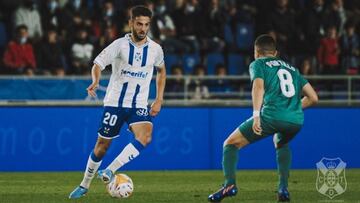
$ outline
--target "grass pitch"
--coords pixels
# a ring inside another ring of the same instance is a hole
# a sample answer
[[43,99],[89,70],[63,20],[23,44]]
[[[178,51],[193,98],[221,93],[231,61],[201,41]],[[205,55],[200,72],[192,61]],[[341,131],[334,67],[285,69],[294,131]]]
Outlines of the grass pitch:
[[[69,202],[103,203],[112,202],[137,203],[196,203],[207,202],[207,196],[219,188],[223,180],[222,171],[125,171],[133,180],[135,189],[133,195],[127,199],[114,199],[107,194],[104,186],[100,180],[95,179],[89,192],[86,196],[78,200],[69,200],[68,195],[80,182],[82,178],[82,172],[63,172],[41,173],[0,173],[0,203],[27,203],[32,202],[36,203]],[[292,198],[292,202],[353,202],[360,203],[360,169],[350,169],[346,171],[347,189],[345,193],[330,200],[329,198],[318,193],[315,186],[317,173],[316,170],[292,170],[289,188]],[[224,203],[244,202],[249,203],[276,202],[275,198],[276,194],[277,176],[275,171],[268,170],[254,171],[246,171],[240,170],[237,175],[237,179],[239,190],[237,197],[223,200]]]

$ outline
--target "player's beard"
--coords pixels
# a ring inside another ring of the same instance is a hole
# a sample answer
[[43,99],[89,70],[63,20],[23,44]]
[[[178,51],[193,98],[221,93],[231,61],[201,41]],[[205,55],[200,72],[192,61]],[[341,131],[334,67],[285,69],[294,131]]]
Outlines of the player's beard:
[[140,31],[139,34],[140,32],[140,36],[136,31],[132,31],[134,32],[132,33],[134,37],[135,41],[140,41],[144,39],[147,35],[147,33],[145,32]]

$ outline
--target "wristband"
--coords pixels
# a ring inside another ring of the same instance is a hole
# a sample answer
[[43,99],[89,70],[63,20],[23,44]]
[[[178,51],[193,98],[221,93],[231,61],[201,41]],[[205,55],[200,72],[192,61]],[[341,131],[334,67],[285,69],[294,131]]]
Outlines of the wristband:
[[253,117],[259,117],[260,115],[260,111],[256,110],[254,110],[253,113]]

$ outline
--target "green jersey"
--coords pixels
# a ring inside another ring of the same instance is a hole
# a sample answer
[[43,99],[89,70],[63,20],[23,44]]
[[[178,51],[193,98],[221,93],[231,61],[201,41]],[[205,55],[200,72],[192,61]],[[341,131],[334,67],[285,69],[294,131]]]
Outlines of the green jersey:
[[284,61],[274,57],[264,57],[253,61],[250,65],[250,72],[251,82],[257,78],[260,78],[264,80],[264,98],[261,115],[270,119],[285,121],[292,123],[299,124],[303,124],[304,117],[301,105],[301,95],[303,86],[309,82],[306,79],[302,77],[298,70]]

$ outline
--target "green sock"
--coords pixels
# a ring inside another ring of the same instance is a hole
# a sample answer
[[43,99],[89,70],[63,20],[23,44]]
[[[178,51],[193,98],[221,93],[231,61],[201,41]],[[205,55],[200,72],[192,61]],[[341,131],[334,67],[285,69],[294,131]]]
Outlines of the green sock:
[[234,145],[226,145],[223,149],[223,160],[222,162],[224,175],[225,177],[225,186],[235,184],[236,180],[236,173],[238,157],[238,148]]
[[291,151],[288,145],[289,144],[287,144],[282,147],[278,149],[276,149],[276,155],[277,163],[279,178],[279,189],[284,187],[286,188],[288,187],[289,169],[290,171],[291,161]]

